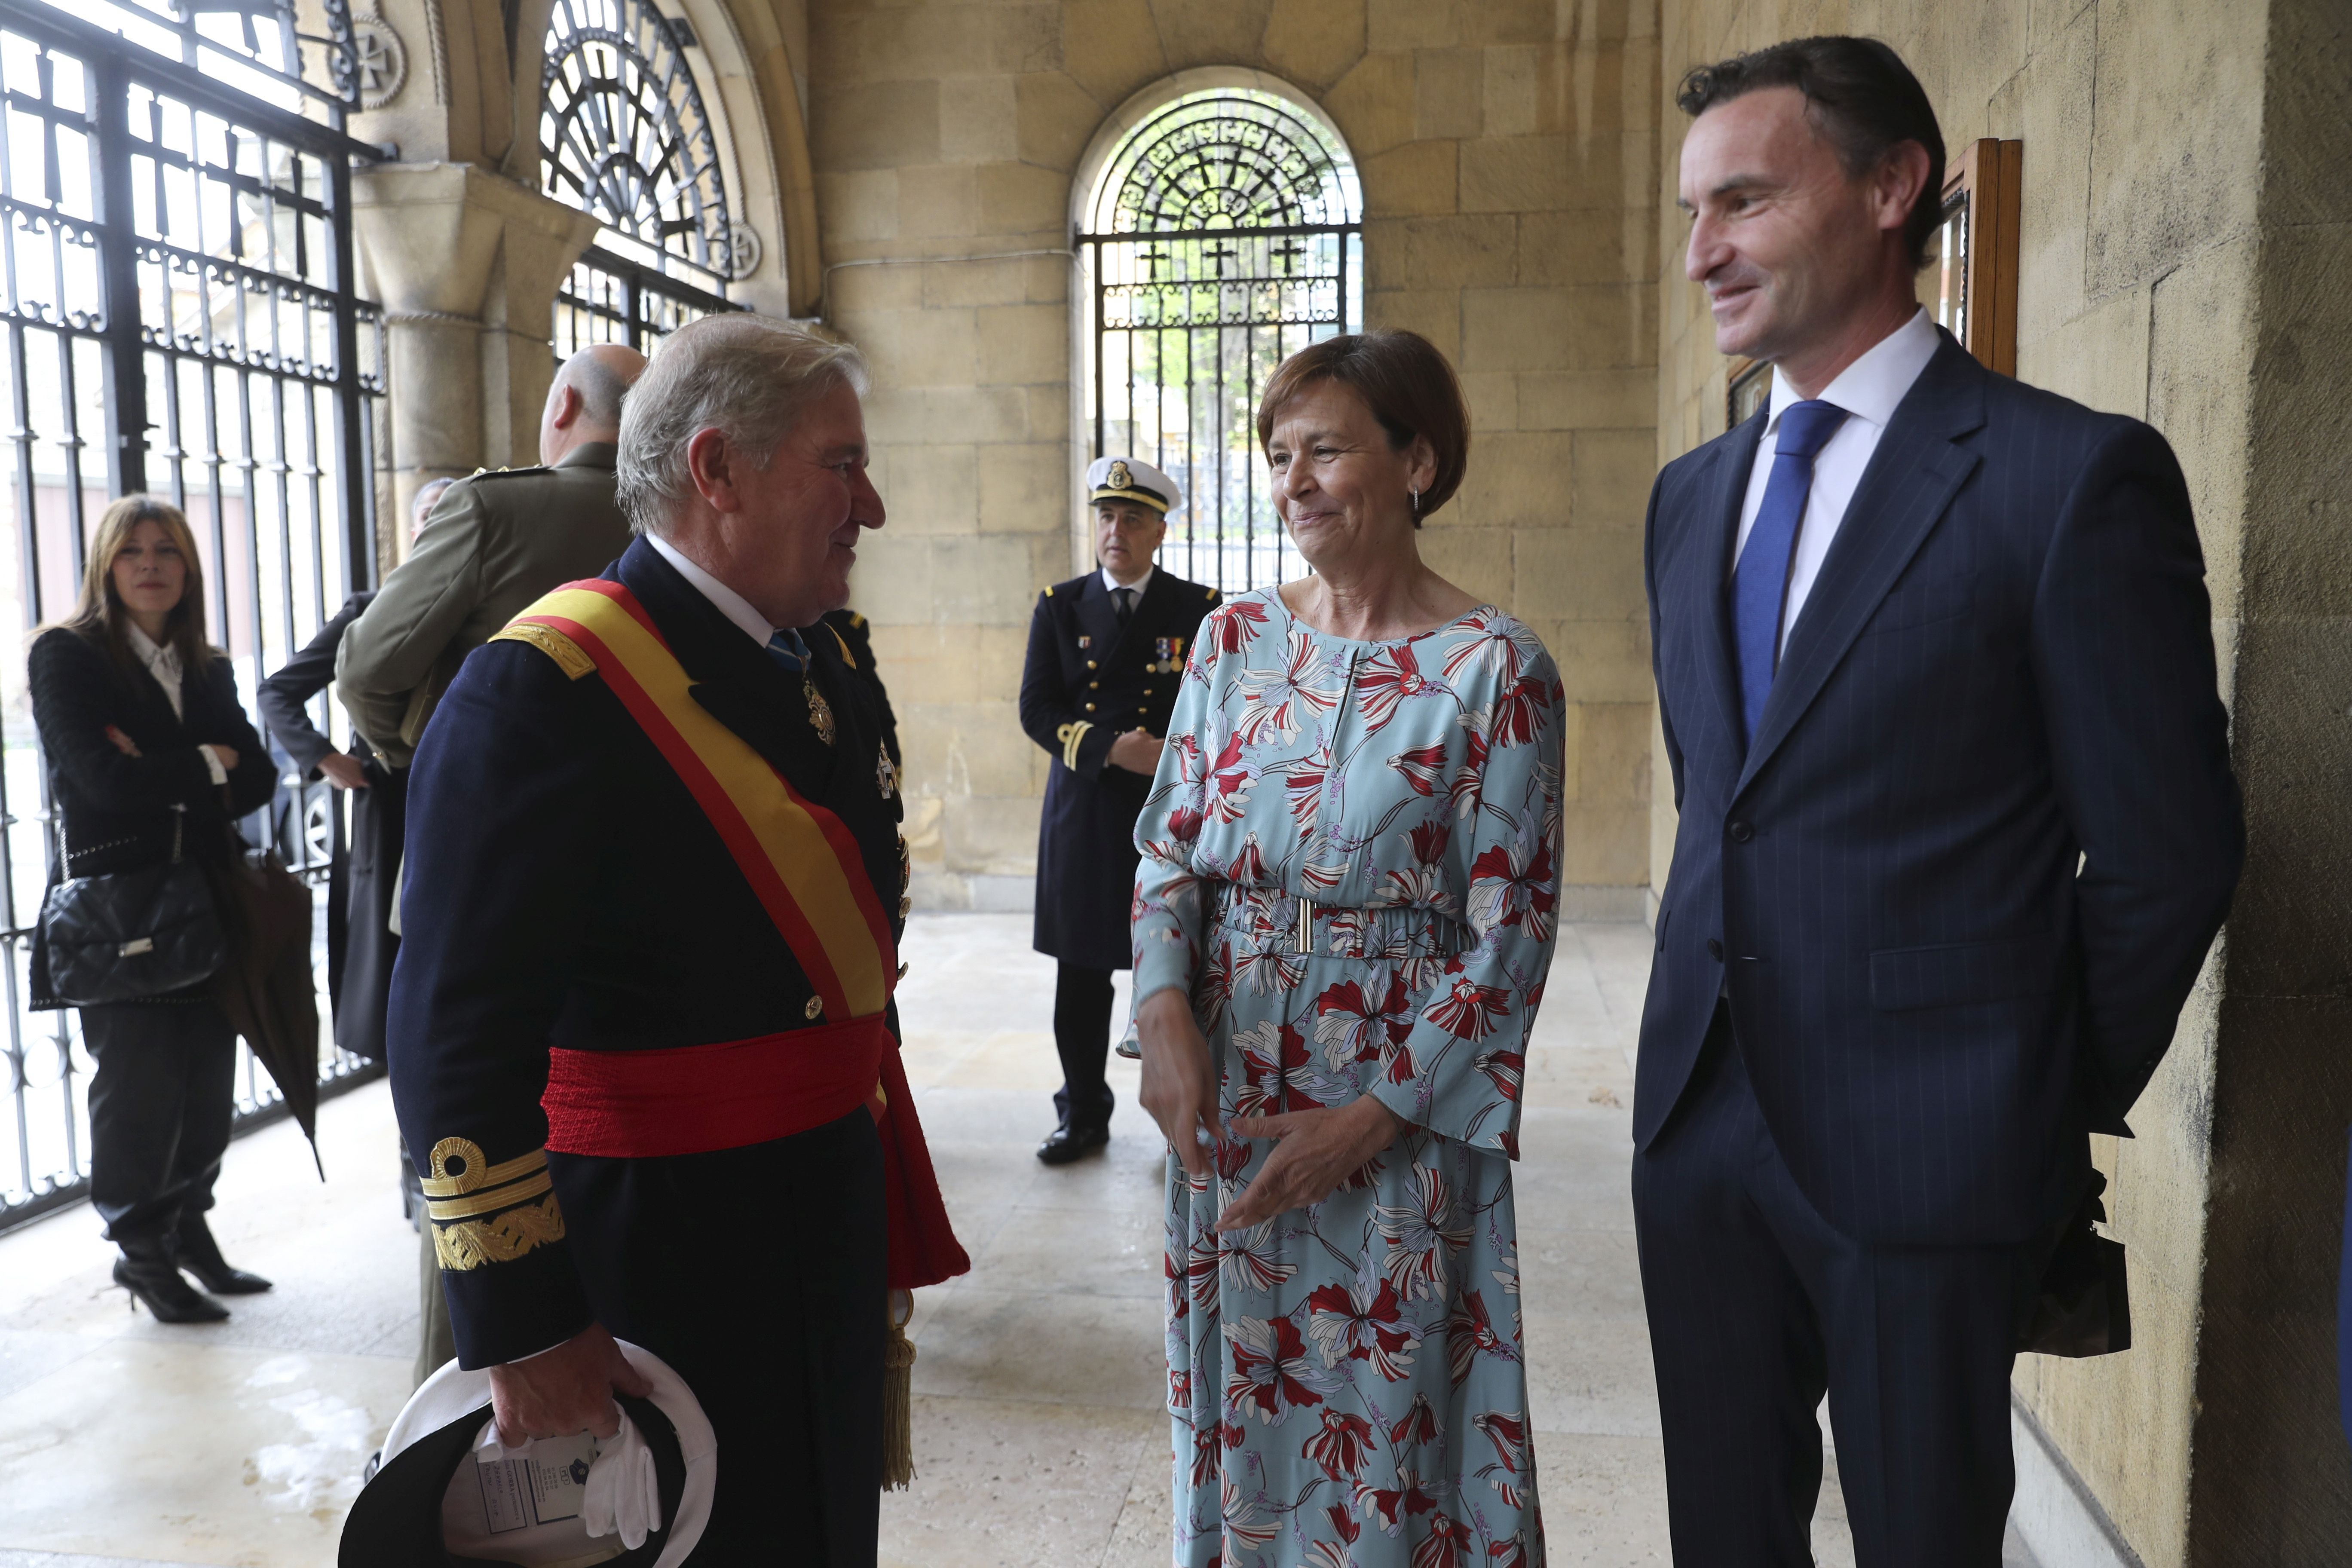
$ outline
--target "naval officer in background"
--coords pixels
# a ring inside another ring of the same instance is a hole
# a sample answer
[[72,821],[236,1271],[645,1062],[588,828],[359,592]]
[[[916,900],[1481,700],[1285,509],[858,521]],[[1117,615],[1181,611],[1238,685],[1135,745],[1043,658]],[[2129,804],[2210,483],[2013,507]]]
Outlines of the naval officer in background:
[[1058,961],[1054,1031],[1066,1081],[1055,1098],[1060,1123],[1036,1152],[1047,1165],[1066,1164],[1107,1144],[1114,1097],[1105,1079],[1113,997],[1112,972],[1130,967],[1129,911],[1138,858],[1132,833],[1156,769],[1190,642],[1219,593],[1155,568],[1169,510],[1181,501],[1177,486],[1160,470],[1130,458],[1106,457],[1092,463],[1086,477],[1099,570],[1045,589],[1034,614],[1019,701],[1023,729],[1053,758],[1042,815],[1037,865],[1034,947]]

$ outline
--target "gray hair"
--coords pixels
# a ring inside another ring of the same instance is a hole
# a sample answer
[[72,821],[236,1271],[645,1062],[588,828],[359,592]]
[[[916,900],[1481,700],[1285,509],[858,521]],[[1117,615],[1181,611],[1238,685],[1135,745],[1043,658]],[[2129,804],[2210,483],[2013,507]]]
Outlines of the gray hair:
[[662,534],[697,492],[688,466],[688,443],[703,429],[718,429],[735,450],[761,468],[806,408],[844,384],[863,393],[869,383],[866,363],[858,350],[799,323],[744,311],[703,317],[663,339],[648,367],[623,404],[616,463],[618,500],[635,532]]

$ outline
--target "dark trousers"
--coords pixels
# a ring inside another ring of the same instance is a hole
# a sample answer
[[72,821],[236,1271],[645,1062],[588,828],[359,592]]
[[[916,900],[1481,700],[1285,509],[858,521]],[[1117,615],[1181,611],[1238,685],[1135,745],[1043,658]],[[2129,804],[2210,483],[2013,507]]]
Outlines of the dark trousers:
[[79,1010],[85,1042],[98,1067],[89,1092],[93,1200],[110,1239],[121,1243],[172,1236],[184,1212],[203,1213],[213,1205],[213,1189],[231,1132],[236,1035],[215,1005],[205,1000],[184,1003],[136,1003],[89,1006]]
[[688,1562],[694,1568],[872,1568],[877,1557],[882,1458],[887,1246],[883,1152],[871,1116],[863,1107],[831,1124],[767,1143],[701,1154],[636,1160],[550,1156],[574,1258],[599,1322],[662,1358],[690,1386],[712,1424],[720,1457],[718,1489],[707,1531]]
[[1793,1568],[1812,1563],[1808,1533],[1823,1472],[1816,1409],[1825,1390],[1859,1568],[1997,1568],[2013,1483],[2009,1384],[2028,1268],[2022,1248],[1864,1246],[1829,1226],[1796,1186],[1768,1131],[1722,1009],[1675,1118],[1634,1163],[1633,1185],[1642,1273],[1660,1400],[1674,1558],[1684,1568]]
[[1113,972],[1060,962],[1057,970],[1054,1020],[1056,1048],[1065,1077],[1063,1086],[1055,1096],[1055,1110],[1066,1124],[1107,1126],[1115,1105],[1115,1096],[1105,1081],[1114,994]]

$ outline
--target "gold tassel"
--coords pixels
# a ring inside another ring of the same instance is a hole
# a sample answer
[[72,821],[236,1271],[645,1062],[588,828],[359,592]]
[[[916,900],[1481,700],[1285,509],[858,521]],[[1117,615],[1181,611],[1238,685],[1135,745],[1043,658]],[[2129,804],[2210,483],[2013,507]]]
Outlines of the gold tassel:
[[918,1352],[904,1332],[912,1310],[911,1292],[901,1290],[889,1291],[887,1309],[889,1333],[885,1346],[883,1402],[884,1447],[882,1486],[885,1490],[906,1490],[915,1476],[911,1443],[911,1371]]

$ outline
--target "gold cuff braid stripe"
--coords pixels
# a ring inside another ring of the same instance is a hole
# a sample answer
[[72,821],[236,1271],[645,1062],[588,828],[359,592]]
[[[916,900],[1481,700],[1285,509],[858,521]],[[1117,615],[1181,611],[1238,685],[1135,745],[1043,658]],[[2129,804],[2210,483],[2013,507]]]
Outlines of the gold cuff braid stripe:
[[436,1221],[455,1221],[489,1214],[551,1191],[551,1175],[542,1168],[534,1177],[517,1184],[458,1198],[436,1200],[427,1199],[428,1216]]
[[1059,726],[1055,736],[1063,744],[1063,764],[1073,773],[1076,770],[1078,750],[1085,735],[1093,726],[1091,721],[1079,721]]
[[443,1269],[464,1271],[488,1265],[516,1260],[540,1246],[562,1240],[567,1233],[556,1196],[551,1192],[541,1203],[510,1209],[491,1218],[436,1226],[434,1233],[436,1258]]
[[[491,1166],[483,1157],[478,1146],[465,1139],[448,1138],[436,1144],[428,1163],[429,1173],[422,1178],[422,1189],[428,1198],[446,1199],[510,1182],[543,1169],[547,1162],[543,1147]],[[454,1161],[460,1166],[456,1174],[447,1174],[447,1165]]]

